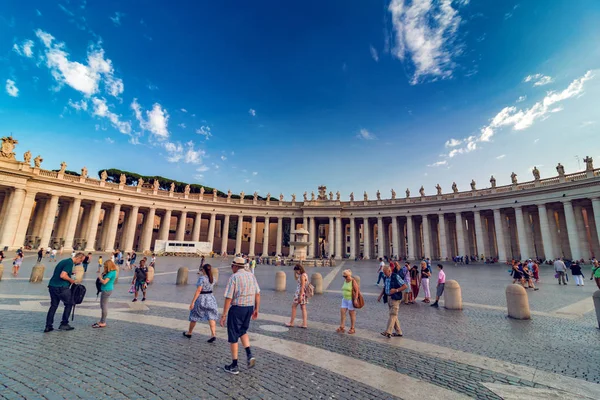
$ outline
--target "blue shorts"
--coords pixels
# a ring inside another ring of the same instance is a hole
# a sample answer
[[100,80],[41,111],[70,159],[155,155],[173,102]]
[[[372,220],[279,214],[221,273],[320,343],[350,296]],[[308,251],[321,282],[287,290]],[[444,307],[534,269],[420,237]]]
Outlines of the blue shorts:
[[136,279],[135,286],[135,290],[137,291],[142,290],[140,291],[145,291],[145,289],[144,287],[146,283],[145,281],[137,281]]
[[347,309],[350,311],[354,311],[355,309],[353,305],[353,301],[352,300],[342,299],[341,309]]
[[237,343],[240,337],[247,333],[252,315],[254,311],[254,306],[231,306],[228,312],[227,323],[228,343]]

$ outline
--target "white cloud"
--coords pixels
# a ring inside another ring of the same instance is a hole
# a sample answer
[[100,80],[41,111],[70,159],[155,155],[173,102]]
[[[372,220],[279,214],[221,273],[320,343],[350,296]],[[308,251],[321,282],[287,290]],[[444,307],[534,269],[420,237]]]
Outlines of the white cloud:
[[506,155],[504,154],[497,156],[496,159],[500,160],[504,158],[505,158]]
[[253,176],[257,176],[258,174],[259,173],[255,171],[253,172],[252,173]]
[[204,136],[207,141],[212,135],[211,128],[208,126],[201,126],[200,128],[196,130],[196,133]]
[[432,164],[429,164],[428,167],[436,167],[443,166],[447,165],[447,161],[445,160],[441,160],[443,161],[439,161]]
[[104,98],[99,98],[93,97],[92,100],[93,108],[92,115],[102,118],[107,118],[111,122],[112,126],[120,132],[127,135],[131,134],[131,123],[128,121],[121,121],[120,116],[110,111],[106,101]]
[[582,128],[596,124],[596,121],[591,121],[592,120],[588,121],[585,121],[581,123],[580,127]]
[[82,100],[78,102],[74,102],[70,99],[69,98],[68,105],[78,111],[83,110],[83,111],[87,111],[88,107],[88,105],[87,101],[82,99]]
[[246,183],[250,183],[250,179],[245,179],[244,182]]
[[131,107],[134,111],[136,118],[138,121],[141,129],[149,131],[159,140],[167,139],[170,135],[168,128],[169,115],[166,109],[163,109],[161,105],[157,103],[154,104],[152,110],[146,112],[146,118],[144,118],[141,107],[135,97],[131,103]]
[[536,138],[533,143],[536,144],[538,143],[540,139],[538,138]]
[[42,16],[41,10],[40,12],[37,8],[36,11],[37,16]]
[[6,86],[5,86],[7,94],[13,97],[18,97],[18,94],[19,90],[16,86],[16,82],[10,79],[7,79],[6,82]]
[[115,142],[114,140],[109,137],[107,137],[106,136],[105,141],[110,144],[114,144]]
[[181,111],[185,113],[189,112],[184,108],[181,108]]
[[516,102],[519,103],[525,101],[527,98],[527,96],[525,95],[521,96],[520,95]]
[[17,54],[22,55],[28,58],[32,58],[33,56],[33,52],[34,42],[31,40],[25,40],[20,47],[17,43],[13,44],[13,49]]
[[176,162],[182,161],[185,163],[199,165],[197,164],[202,164],[202,160],[205,154],[204,150],[200,149],[195,149],[195,145],[193,141],[190,141],[183,145],[179,142],[175,143],[166,141],[163,145],[164,148],[167,152],[167,161],[175,163]]
[[251,108],[252,109],[249,109],[248,113],[253,117],[257,116],[256,115],[256,110],[255,110]]
[[365,140],[373,140],[377,137],[366,129],[361,129],[357,135],[356,136],[357,138]]
[[451,147],[455,147],[461,144],[462,142],[462,140],[451,138],[450,140],[446,141],[445,146],[449,148]]
[[394,56],[403,61],[408,57],[415,69],[410,84],[416,84],[428,77],[434,79],[451,77],[454,64],[453,59],[460,50],[454,46],[457,31],[461,23],[461,19],[451,0],[442,0],[434,2],[430,0],[414,0],[410,2],[403,0],[391,0],[388,9],[392,17],[392,22],[395,33],[395,45],[391,52]]
[[115,12],[114,16],[109,17],[113,23],[117,26],[121,25],[121,18],[126,15],[125,14],[120,12]]
[[378,54],[377,49],[374,48],[374,46],[370,45],[370,52],[372,57],[375,62],[378,62],[379,60],[379,58]]
[[223,155],[220,157],[222,161],[228,160],[227,159],[227,157]]
[[122,80],[114,77],[114,70],[111,60],[104,57],[104,50],[98,45],[89,47],[87,54],[87,64],[83,64],[78,62],[69,60],[69,55],[65,50],[66,47],[64,43],[54,41],[54,37],[47,33],[38,29],[35,34],[43,43],[46,48],[45,53],[46,65],[50,70],[53,77],[58,83],[59,87],[65,84],[82,93],[86,96],[90,96],[99,93],[100,82],[104,85],[106,91],[109,95],[117,97],[124,92],[124,85]]
[[209,167],[205,165],[203,165],[201,166],[197,168],[196,167],[196,171],[201,172],[205,172],[209,170]]
[[538,73],[533,75],[529,75],[523,79],[525,83],[533,81],[533,86],[541,86],[546,85],[553,82],[555,80],[551,77]]
[[177,125],[183,129],[187,128],[186,127],[186,124],[185,123],[181,123]]

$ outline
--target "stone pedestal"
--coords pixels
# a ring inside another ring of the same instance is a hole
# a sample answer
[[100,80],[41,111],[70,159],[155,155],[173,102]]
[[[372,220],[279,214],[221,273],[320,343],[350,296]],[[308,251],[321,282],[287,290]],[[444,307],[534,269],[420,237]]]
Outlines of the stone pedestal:
[[600,329],[600,290],[596,290],[598,291],[595,291],[592,297],[593,297],[593,299],[595,310],[596,315],[599,329]]
[[41,264],[38,264],[33,267],[29,281],[32,283],[41,283],[43,280],[45,268],[45,266]]
[[444,291],[444,305],[446,309],[455,310],[462,310],[462,297],[461,290],[460,286],[456,280],[450,280],[446,281]]
[[188,272],[189,272],[188,268],[184,267],[180,267],[177,272],[176,285],[187,285],[188,283]]
[[154,279],[155,271],[154,267],[150,266],[148,267],[147,280],[147,284],[152,284],[152,283]]
[[3,264],[0,264],[0,281],[2,281],[2,277],[4,269],[4,268]]
[[75,281],[75,283],[79,284],[83,281],[84,273],[85,273],[84,269],[82,265],[78,265],[74,266],[72,271],[73,275],[74,276],[72,276]]
[[529,308],[528,296],[525,288],[520,285],[516,284],[512,284],[507,286],[505,291],[506,297],[508,316],[511,318],[524,320],[531,318],[530,307]]
[[286,290],[286,276],[285,272],[281,271],[277,271],[279,272],[276,272],[275,283],[275,290],[281,292]]
[[216,268],[211,268],[211,271],[213,279],[213,284],[215,287],[218,283],[219,277],[219,270]]
[[323,279],[321,274],[319,273],[313,273],[311,276],[311,283],[314,287],[314,293],[317,294],[323,294]]

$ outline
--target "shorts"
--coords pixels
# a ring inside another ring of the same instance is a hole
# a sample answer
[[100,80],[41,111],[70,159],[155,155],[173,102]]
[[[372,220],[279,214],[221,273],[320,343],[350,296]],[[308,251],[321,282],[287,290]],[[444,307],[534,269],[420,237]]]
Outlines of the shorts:
[[437,286],[436,295],[437,297],[441,297],[444,291],[444,289],[445,283],[441,283]]
[[353,301],[351,300],[342,299],[341,308],[343,309],[347,309],[350,311],[354,311],[355,309],[353,305]]
[[145,291],[145,286],[146,282],[144,281],[137,281],[136,279],[135,286],[135,290],[138,291],[140,290]]
[[249,327],[250,321],[254,310],[254,306],[232,306],[228,312],[227,323],[228,343],[237,343],[240,337],[246,334]]

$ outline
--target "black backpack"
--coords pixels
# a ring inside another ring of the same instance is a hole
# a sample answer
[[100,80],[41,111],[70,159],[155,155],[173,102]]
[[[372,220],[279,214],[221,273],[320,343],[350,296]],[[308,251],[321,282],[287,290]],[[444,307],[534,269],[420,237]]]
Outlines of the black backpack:
[[85,297],[86,293],[86,288],[84,285],[78,284],[73,284],[71,287],[71,292],[73,308],[72,315],[72,320],[74,319],[75,307],[77,305],[81,304],[83,301]]

